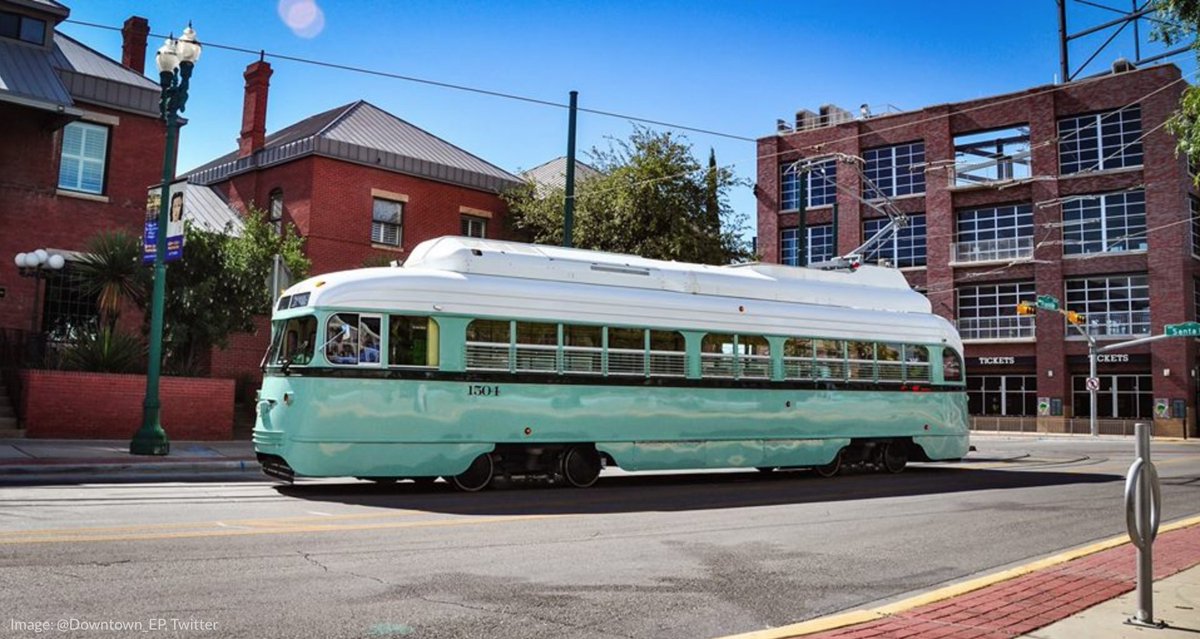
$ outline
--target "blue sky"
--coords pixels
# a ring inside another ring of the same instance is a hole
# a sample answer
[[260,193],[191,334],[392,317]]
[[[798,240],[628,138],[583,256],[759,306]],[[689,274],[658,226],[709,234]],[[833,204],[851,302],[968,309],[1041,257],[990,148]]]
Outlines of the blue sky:
[[[855,112],[861,103],[905,110],[1008,92],[1053,82],[1058,72],[1057,8],[1053,0],[1008,0],[804,2],[531,1],[527,2],[316,0],[325,22],[319,33],[295,33],[282,19],[278,0],[159,0],[138,2],[63,0],[71,9],[71,19],[118,26],[131,14],[149,18],[152,33],[178,32],[191,19],[200,40],[378,70],[565,103],[570,89],[579,90],[581,106],[755,138],[772,133],[775,120],[831,102]],[[274,69],[268,111],[269,132],[326,109],[363,98],[509,171],[524,170],[566,153],[567,112],[562,109],[272,59]],[[256,56],[207,47],[197,66],[180,151],[180,168],[186,170],[234,149],[241,121],[243,70]],[[713,147],[719,162],[752,181],[755,177],[754,143],[687,132],[701,162]],[[581,113],[578,146],[581,152],[632,132],[629,120]],[[65,22],[59,29],[116,59],[120,57],[120,34]],[[1107,20],[1115,13],[1073,2],[1069,4],[1071,32]],[[1119,55],[1134,58],[1133,39],[1122,34],[1095,61],[1098,72]],[[739,188],[730,200],[753,223],[755,203],[749,188]],[[1106,33],[1072,44],[1072,59],[1081,63]],[[1196,68],[1189,55],[1173,58],[1187,73]],[[163,41],[152,37],[146,61],[153,73],[153,52]],[[1126,0],[1095,0],[1113,6],[1127,6]],[[309,16],[301,6],[295,18]],[[1143,57],[1155,46],[1143,44]]]

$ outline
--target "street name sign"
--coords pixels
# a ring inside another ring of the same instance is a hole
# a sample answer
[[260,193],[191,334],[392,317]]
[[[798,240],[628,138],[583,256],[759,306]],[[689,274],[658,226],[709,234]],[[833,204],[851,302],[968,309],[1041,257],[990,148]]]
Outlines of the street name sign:
[[1035,305],[1041,310],[1056,311],[1060,310],[1060,303],[1058,299],[1049,295],[1039,295],[1036,299]]
[[1169,324],[1165,326],[1165,334],[1168,336],[1200,337],[1200,322],[1185,322],[1177,324]]

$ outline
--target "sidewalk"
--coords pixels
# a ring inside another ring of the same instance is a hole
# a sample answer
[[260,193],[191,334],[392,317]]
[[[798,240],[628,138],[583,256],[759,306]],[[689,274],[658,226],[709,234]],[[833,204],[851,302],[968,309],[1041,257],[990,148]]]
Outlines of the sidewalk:
[[1154,619],[1169,622],[1165,629],[1143,628],[1123,623],[1136,612],[1135,586],[1136,550],[1129,542],[1116,538],[1018,568],[956,584],[876,609],[852,611],[781,628],[737,635],[737,639],[779,639],[801,637],[808,639],[1012,639],[1141,638],[1170,639],[1200,636],[1200,516],[1163,526],[1154,547]]
[[18,479],[44,475],[103,475],[157,473],[259,472],[259,468],[251,441],[171,442],[171,453],[166,456],[146,456],[129,454],[129,440],[64,440],[0,439],[0,481]]

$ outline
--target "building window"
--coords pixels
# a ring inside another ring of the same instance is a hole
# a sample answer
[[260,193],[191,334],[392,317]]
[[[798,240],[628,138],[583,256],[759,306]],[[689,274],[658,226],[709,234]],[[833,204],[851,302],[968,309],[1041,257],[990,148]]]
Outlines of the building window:
[[4,11],[0,11],[0,37],[18,40],[38,45],[43,45],[45,41],[46,22],[42,20],[19,14]]
[[374,198],[371,237],[372,243],[394,246],[400,246],[402,237],[402,220],[404,204],[403,202]]
[[866,181],[864,185],[864,198],[873,199],[925,193],[925,175],[924,170],[925,154],[923,141],[906,144],[865,150],[862,155],[865,161],[864,177]]
[[1143,165],[1143,149],[1139,139],[1142,133],[1140,106],[1133,105],[1123,109],[1062,119],[1058,123],[1060,162],[1060,175],[1067,175],[1088,171],[1115,169]]
[[102,194],[104,187],[109,130],[106,126],[80,122],[71,122],[64,127],[59,179],[58,186],[63,189],[96,194]]
[[281,235],[282,231],[283,209],[283,193],[281,189],[274,189],[269,196],[268,221],[276,235]]
[[1031,203],[959,211],[956,216],[957,231],[952,260],[962,263],[1020,259],[1031,257],[1033,253],[1033,213]]
[[830,159],[810,166],[807,178],[808,184],[808,206],[815,207],[831,205],[835,203],[837,194],[836,183],[836,160]]
[[1189,202],[1192,222],[1191,226],[1192,232],[1192,250],[1193,256],[1200,258],[1200,199],[1193,195],[1189,195]]
[[[891,234],[891,236],[867,251],[863,258],[864,262],[876,262],[885,261],[893,266],[901,268],[926,265],[926,218],[924,214],[908,215],[907,226]],[[863,221],[864,238],[870,238],[890,222],[888,217]]]
[[780,210],[785,211],[796,210],[799,208],[800,196],[800,172],[796,161],[781,163],[780,168],[781,175],[780,182]]
[[[835,241],[832,224],[806,226],[807,246],[807,265],[832,259],[835,246]],[[781,263],[793,266],[799,266],[799,231],[797,227],[782,229],[781,236]]]
[[465,237],[486,238],[487,219],[479,217],[467,215],[461,216],[461,235]]
[[[1151,375],[1099,375],[1100,388],[1097,394],[1097,418],[1121,418],[1128,419],[1153,417],[1153,388]],[[1077,375],[1072,378],[1074,413],[1076,417],[1091,417],[1090,394],[1086,387],[1086,375]]]
[[1037,414],[1037,377],[1033,375],[995,375],[977,376],[967,375],[968,408],[971,415],[1012,416],[1033,416]]
[[1017,314],[1017,305],[1023,301],[1031,301],[1037,296],[1034,282],[1016,282],[1012,283],[960,287],[957,292],[958,302],[958,329],[963,340],[998,339],[1016,339],[1031,338],[1035,336],[1034,316],[1021,316]]
[[1145,201],[1144,190],[1081,197],[1062,203],[1064,255],[1076,255],[1093,253],[1139,251],[1147,249]]
[[78,273],[68,264],[67,269],[49,272],[46,278],[42,314],[41,331],[45,338],[48,351],[56,352],[68,346],[76,340],[86,336],[96,335],[100,327],[100,319],[98,311],[98,293],[88,292],[86,284]]
[[1150,304],[1147,275],[1096,276],[1066,281],[1066,308],[1084,314],[1086,330],[1095,337],[1126,337],[1132,335],[1148,335],[1150,331]]
[[963,186],[1026,178],[1030,177],[1030,130],[1027,123],[1010,128],[962,135],[954,137],[955,151],[955,186]]

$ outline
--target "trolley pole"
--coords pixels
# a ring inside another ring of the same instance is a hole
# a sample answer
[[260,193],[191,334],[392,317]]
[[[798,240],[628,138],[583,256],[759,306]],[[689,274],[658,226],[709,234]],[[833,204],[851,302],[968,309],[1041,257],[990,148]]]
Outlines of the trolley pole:
[[573,232],[573,218],[575,199],[575,172],[577,101],[578,92],[573,90],[570,93],[568,136],[568,141],[565,177],[565,189],[563,235],[563,246],[570,248],[573,244],[572,236]]
[[1126,521],[1128,533],[1137,550],[1137,611],[1135,616],[1128,619],[1126,623],[1138,626],[1160,628],[1165,626],[1164,622],[1153,620],[1153,568],[1152,545],[1157,535],[1161,515],[1162,501],[1157,471],[1150,458],[1150,425],[1138,422],[1135,426],[1137,457],[1128,471],[1125,488]]

